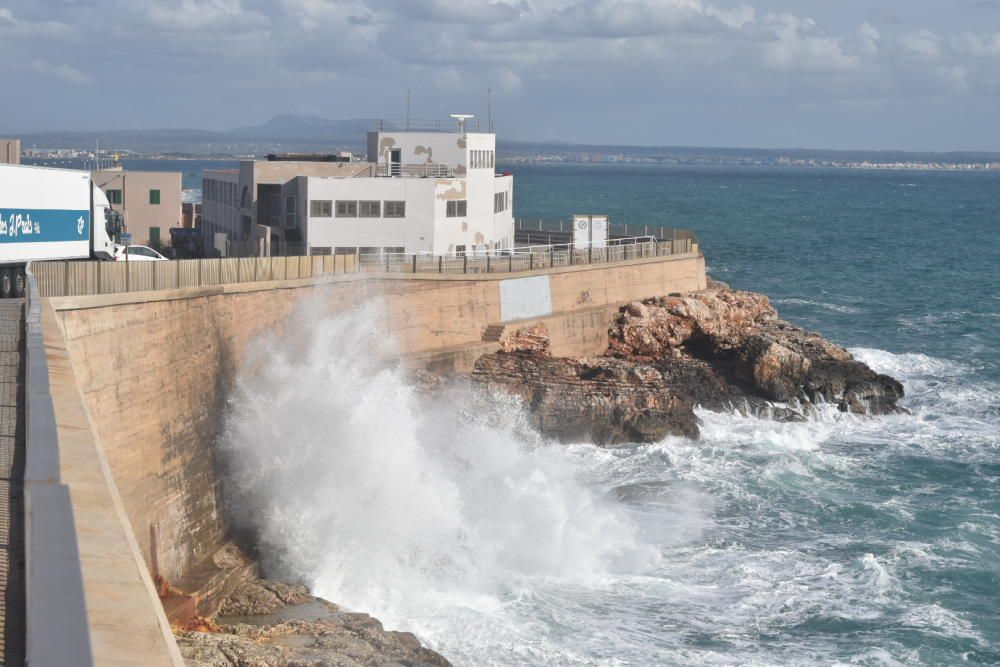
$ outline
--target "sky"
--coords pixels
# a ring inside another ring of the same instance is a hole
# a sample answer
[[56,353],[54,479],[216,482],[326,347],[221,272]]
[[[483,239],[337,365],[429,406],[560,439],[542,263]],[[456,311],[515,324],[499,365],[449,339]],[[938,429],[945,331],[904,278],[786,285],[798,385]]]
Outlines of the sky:
[[0,0],[0,135],[39,131],[168,128],[224,129],[259,124],[282,112],[332,118],[403,118],[408,88],[413,118],[445,119],[449,113],[486,114],[488,88],[492,88],[495,125],[501,139],[656,145],[931,150],[1000,150],[1000,0]]

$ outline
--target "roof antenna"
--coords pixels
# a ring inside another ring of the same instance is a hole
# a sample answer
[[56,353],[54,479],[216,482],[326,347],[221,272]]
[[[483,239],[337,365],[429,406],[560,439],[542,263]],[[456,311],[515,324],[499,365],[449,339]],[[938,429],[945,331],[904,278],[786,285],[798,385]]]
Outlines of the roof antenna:
[[489,132],[493,133],[493,125],[492,102],[492,92],[491,88],[488,88],[488,124]]
[[474,115],[468,114],[450,114],[450,117],[456,119],[458,123],[458,132],[463,135],[466,133],[465,128],[466,121],[469,119],[474,118]]

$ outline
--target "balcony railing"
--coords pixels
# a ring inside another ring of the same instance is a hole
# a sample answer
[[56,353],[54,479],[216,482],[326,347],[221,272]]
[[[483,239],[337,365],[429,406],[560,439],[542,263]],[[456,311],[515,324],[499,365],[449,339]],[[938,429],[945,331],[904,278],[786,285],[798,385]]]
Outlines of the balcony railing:
[[373,170],[374,176],[387,177],[438,178],[448,178],[455,176],[455,166],[435,163],[416,164],[378,163]]

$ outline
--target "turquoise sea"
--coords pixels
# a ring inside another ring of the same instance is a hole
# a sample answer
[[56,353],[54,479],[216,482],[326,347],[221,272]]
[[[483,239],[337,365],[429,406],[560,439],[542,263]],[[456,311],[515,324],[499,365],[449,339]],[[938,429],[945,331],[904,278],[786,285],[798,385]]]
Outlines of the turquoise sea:
[[[647,665],[911,665],[1000,664],[1000,173],[686,167],[513,165],[517,217],[556,219],[575,213],[610,213],[612,221],[689,228],[697,233],[714,278],[769,295],[783,316],[848,347],[859,359],[905,383],[907,415],[868,419],[828,412],[805,424],[781,424],[730,414],[701,413],[703,436],[696,442],[671,437],[658,444],[608,449],[540,444],[516,428],[516,407],[496,406],[501,418],[480,424],[460,400],[427,413],[399,377],[365,365],[363,353],[344,361],[338,350],[365,350],[372,339],[364,317],[319,323],[302,344],[302,358],[279,358],[262,383],[248,382],[235,402],[256,406],[232,421],[228,441],[252,467],[243,486],[260,501],[255,518],[275,569],[305,579],[324,597],[380,617],[390,628],[412,630],[459,665]],[[274,433],[287,435],[287,447],[276,452]],[[288,467],[290,450],[309,466]],[[193,174],[203,163],[179,166]]]

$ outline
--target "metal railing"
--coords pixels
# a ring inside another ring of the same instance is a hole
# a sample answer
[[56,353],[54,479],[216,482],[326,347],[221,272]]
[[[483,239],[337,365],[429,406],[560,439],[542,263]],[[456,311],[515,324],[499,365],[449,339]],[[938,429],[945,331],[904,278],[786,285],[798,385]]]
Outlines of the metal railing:
[[108,294],[295,279],[361,272],[467,274],[517,273],[569,266],[640,260],[650,258],[698,254],[698,242],[692,233],[689,238],[663,241],[648,237],[612,240],[605,245],[575,245],[570,243],[489,251],[483,250],[447,254],[384,252],[365,254],[340,254],[175,260],[171,261],[59,261],[33,262],[32,267],[40,295],[46,297]]
[[[438,120],[416,119],[373,119],[370,131],[377,132],[400,131],[423,132],[458,132],[458,125],[456,119]],[[470,118],[465,121],[465,132],[480,132],[480,122],[478,118]]]
[[[608,225],[608,238],[654,237],[658,240],[675,240],[692,239],[697,240],[692,230],[652,225],[642,225],[619,223],[612,223]],[[573,230],[573,220],[553,220],[529,218],[516,218],[515,223],[515,232],[550,232],[554,234],[571,234]]]
[[455,168],[451,165],[434,163],[416,164],[380,163],[375,166],[373,175],[382,177],[395,176],[422,178],[432,177],[436,178],[455,177]]
[[697,240],[692,238],[676,241],[659,241],[650,237],[618,240],[604,245],[559,244],[518,248],[510,250],[474,251],[444,255],[426,254],[388,253],[359,255],[359,270],[363,272],[415,273],[511,273],[542,270],[569,266],[617,262],[698,253]]

